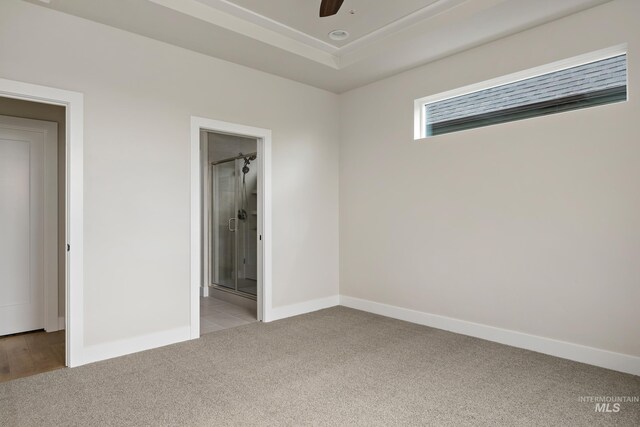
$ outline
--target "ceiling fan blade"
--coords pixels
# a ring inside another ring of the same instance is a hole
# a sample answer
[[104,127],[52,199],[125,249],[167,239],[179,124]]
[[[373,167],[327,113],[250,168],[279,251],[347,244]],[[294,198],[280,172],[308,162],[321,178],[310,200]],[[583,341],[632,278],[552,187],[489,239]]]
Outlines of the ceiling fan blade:
[[339,10],[342,5],[344,0],[322,0],[320,8],[320,17],[325,17],[335,15]]

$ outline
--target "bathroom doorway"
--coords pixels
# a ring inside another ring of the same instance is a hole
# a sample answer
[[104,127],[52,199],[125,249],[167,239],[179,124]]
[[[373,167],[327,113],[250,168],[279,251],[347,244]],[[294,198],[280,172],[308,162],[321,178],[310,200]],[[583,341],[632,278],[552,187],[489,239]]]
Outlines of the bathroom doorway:
[[[191,308],[190,335],[193,340],[205,333],[250,322],[272,320],[271,279],[272,275],[271,210],[271,130],[193,116],[191,120]],[[216,320],[210,316],[219,316]]]
[[261,237],[258,233],[258,167],[258,138],[203,130],[200,136],[202,165],[202,273],[203,285],[200,300],[200,335],[257,321],[258,317],[258,242]]

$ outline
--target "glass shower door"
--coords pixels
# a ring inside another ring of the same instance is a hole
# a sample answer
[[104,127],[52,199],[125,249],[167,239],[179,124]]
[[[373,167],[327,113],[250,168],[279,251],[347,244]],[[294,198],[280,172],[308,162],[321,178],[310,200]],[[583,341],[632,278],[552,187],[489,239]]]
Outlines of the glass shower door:
[[236,161],[231,161],[214,165],[212,174],[213,178],[212,216],[213,230],[212,260],[213,268],[212,280],[216,285],[235,290],[236,286],[236,235],[238,227],[238,219],[236,215],[236,196],[237,192]]
[[211,284],[253,299],[257,296],[257,165],[253,162],[256,158],[256,153],[246,155],[213,164],[211,171],[212,182],[211,213],[210,259],[211,271]]

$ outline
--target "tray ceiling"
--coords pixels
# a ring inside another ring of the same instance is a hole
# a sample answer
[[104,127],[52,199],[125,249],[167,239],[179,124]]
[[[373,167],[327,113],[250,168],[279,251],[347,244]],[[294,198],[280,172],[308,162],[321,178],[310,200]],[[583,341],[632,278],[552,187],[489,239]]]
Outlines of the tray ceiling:
[[[232,4],[272,20],[290,28],[337,47],[343,46],[403,19],[410,18],[412,14],[420,14],[425,8],[441,1],[437,0],[396,0],[392,1],[358,0],[345,0],[340,10],[336,15],[320,19],[318,15],[320,0],[280,0],[276,1],[254,0],[227,0]],[[343,29],[350,33],[350,37],[343,41],[332,41],[328,36],[329,31]],[[197,0],[203,3],[214,5],[220,2],[209,0]]]
[[[319,0],[24,0],[31,3],[139,34],[195,51],[339,93],[452,54],[612,0],[346,0],[336,17],[318,18]],[[348,40],[335,41],[328,38],[328,33],[336,28],[350,32]]]

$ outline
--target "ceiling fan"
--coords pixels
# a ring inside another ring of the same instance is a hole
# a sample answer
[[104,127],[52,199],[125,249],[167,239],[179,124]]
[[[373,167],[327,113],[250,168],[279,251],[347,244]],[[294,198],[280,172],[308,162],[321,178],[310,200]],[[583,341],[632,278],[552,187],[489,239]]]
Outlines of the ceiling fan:
[[319,16],[322,17],[326,17],[334,15],[338,12],[343,3],[344,0],[322,0]]

